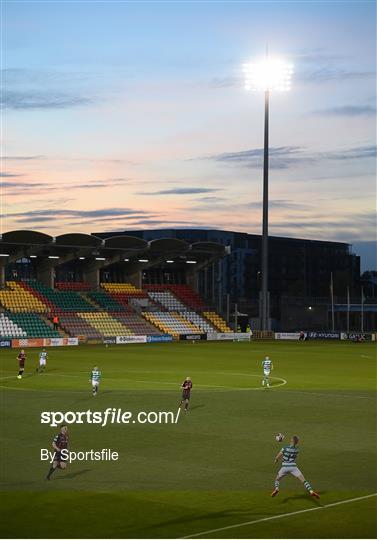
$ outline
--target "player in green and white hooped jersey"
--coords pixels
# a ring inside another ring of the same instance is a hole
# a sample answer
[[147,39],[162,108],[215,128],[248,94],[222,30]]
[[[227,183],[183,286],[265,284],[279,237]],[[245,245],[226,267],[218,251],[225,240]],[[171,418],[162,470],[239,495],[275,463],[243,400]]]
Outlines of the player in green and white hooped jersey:
[[92,388],[93,396],[96,396],[98,392],[98,389],[101,377],[101,370],[100,372],[97,366],[92,369],[89,381],[90,380],[92,384]]
[[262,380],[262,386],[270,387],[269,381],[269,378],[270,374],[273,369],[273,364],[269,357],[267,355],[263,361],[262,360],[262,365],[264,376]]
[[46,362],[48,357],[48,352],[47,354],[46,349],[42,349],[42,350],[39,354],[39,366],[36,371],[38,372],[42,372],[45,370],[46,366]]
[[296,458],[299,452],[298,448],[297,448],[299,440],[298,436],[293,436],[290,442],[290,445],[282,448],[275,458],[275,463],[278,463],[282,457],[282,465],[276,477],[274,485],[274,489],[271,495],[273,497],[279,494],[280,479],[290,473],[301,481],[306,489],[312,497],[319,498],[319,496],[312,488],[309,482],[306,480],[296,464]]

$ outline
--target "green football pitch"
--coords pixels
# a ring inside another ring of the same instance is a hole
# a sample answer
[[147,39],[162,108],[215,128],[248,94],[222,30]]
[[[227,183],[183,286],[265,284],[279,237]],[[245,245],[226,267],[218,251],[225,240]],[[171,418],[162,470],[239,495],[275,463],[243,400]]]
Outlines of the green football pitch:
[[[1,350],[1,483],[0,528],[4,538],[375,538],[376,534],[376,351],[374,343],[318,342],[257,342],[210,342],[57,348],[50,348],[46,373],[35,373],[38,351],[29,348],[24,379],[17,380],[17,350]],[[103,411],[109,408],[120,408],[136,415],[141,411],[171,411],[176,414],[181,395],[180,385],[186,376],[192,376],[193,388],[189,415],[181,414],[177,423],[145,424],[139,423],[100,425],[87,423],[69,425],[71,451],[109,448],[119,453],[119,461],[75,461],[64,471],[58,470],[49,481],[44,480],[50,464],[40,459],[41,448],[49,448],[58,428],[41,423],[42,411]],[[319,501],[312,500],[299,481],[292,477],[282,479],[280,494],[275,498],[270,497],[277,468],[273,459],[282,446],[274,440],[277,432],[300,437],[299,467],[321,497]],[[268,354],[275,364],[270,389],[261,388],[261,360]],[[103,371],[99,395],[92,397],[88,374],[96,364]]]

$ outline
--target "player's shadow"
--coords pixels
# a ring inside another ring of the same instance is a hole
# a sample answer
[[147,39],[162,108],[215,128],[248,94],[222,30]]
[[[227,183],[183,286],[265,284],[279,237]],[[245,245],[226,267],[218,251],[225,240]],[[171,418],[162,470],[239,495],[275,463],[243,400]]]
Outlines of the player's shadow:
[[91,471],[91,469],[83,469],[78,471],[66,474],[64,476],[60,476],[55,479],[57,479],[62,480],[75,478],[84,474]]
[[[308,495],[304,493],[299,495],[285,497],[285,498],[280,501],[283,503],[287,503],[285,502],[291,501],[308,500]],[[323,505],[320,500],[316,499],[312,497],[311,499],[313,504],[317,506],[323,506]],[[321,492],[321,496],[322,495],[326,494],[326,492]]]
[[256,513],[249,509],[242,510],[234,508],[236,509],[230,509],[217,512],[208,513],[199,515],[193,514],[184,518],[181,517],[170,520],[141,529],[146,530],[155,528],[159,528],[167,526],[185,523],[189,523],[198,522],[204,520],[216,520],[231,517],[235,517],[244,519],[257,518],[262,518],[268,516],[273,516],[276,514],[273,512],[266,512],[262,514],[260,511]]

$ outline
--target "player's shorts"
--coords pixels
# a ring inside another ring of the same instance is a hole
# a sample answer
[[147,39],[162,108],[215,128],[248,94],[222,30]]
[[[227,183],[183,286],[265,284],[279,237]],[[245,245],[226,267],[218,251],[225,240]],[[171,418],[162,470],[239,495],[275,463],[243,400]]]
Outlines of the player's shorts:
[[296,466],[284,466],[280,468],[280,469],[277,476],[278,478],[279,479],[289,474],[290,474],[296,477],[297,478],[300,476],[302,476],[302,474],[298,467]]
[[264,370],[264,376],[268,377],[270,375],[271,371],[269,370]]
[[95,387],[99,386],[99,382],[101,381],[92,379],[91,382],[93,387]]
[[46,359],[40,359],[39,361],[39,365],[42,366],[46,366]]
[[182,400],[190,400],[190,393],[187,393],[183,392],[182,395]]
[[61,452],[55,452],[54,456],[53,461],[59,462],[63,462],[67,461],[67,457],[64,457]]

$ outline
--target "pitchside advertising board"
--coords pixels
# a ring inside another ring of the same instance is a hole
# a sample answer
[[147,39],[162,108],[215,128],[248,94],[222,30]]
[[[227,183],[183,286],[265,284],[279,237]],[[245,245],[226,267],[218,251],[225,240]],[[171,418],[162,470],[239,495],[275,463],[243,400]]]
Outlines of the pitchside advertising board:
[[241,341],[248,341],[252,338],[250,333],[239,333],[241,332],[235,333],[230,332],[226,333],[208,333],[206,338],[210,341],[218,340],[223,341],[223,340],[230,341],[236,340]]
[[9,348],[13,345],[12,344],[11,340],[0,340],[0,348]]
[[190,340],[194,341],[205,340],[207,339],[207,334],[181,334],[179,337],[180,340]]
[[344,340],[356,340],[362,338],[366,341],[375,341],[376,337],[376,335],[371,333],[362,333],[354,332],[352,333],[342,333],[341,335],[341,339]]
[[173,339],[170,334],[166,334],[162,335],[158,335],[138,336],[119,336],[108,338],[106,338],[102,341],[106,344],[116,344],[120,345],[124,344],[141,343],[164,342],[171,342]]
[[53,346],[51,347],[62,346],[78,346],[78,338],[73,338],[35,338],[13,339],[12,342],[12,348],[40,347],[46,347]]
[[[341,332],[304,332],[306,338],[310,340],[314,340],[319,339],[321,340],[326,339],[337,339],[335,340],[341,339]],[[298,340],[301,334],[297,332],[293,333],[279,332],[281,333],[275,333],[275,339],[286,340]]]

